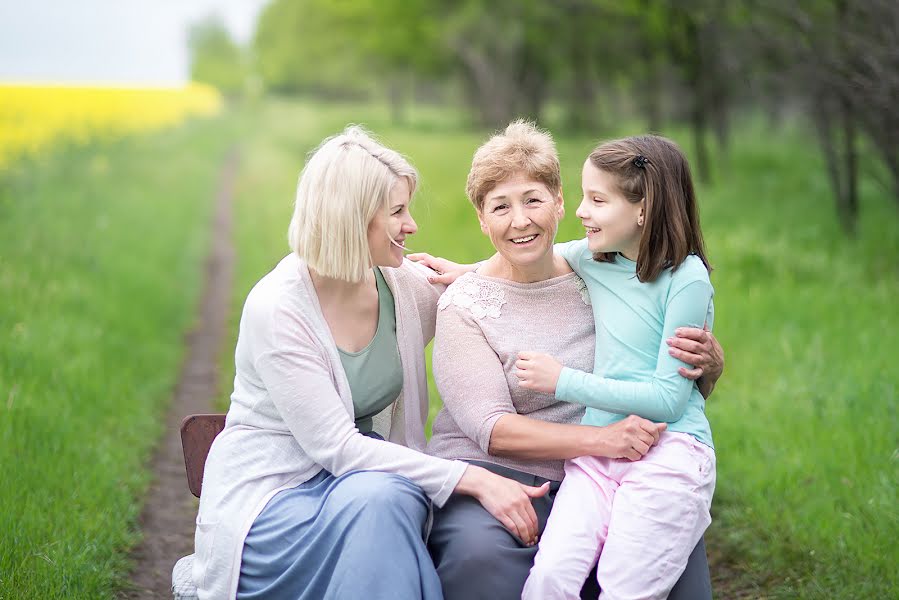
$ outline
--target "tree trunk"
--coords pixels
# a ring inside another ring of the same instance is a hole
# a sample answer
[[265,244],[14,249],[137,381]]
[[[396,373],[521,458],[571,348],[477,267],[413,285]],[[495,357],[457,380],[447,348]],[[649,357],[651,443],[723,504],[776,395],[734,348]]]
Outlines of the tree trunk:
[[706,134],[708,126],[708,114],[711,109],[708,103],[708,86],[703,76],[704,62],[699,29],[694,19],[690,15],[684,14],[688,47],[687,82],[692,91],[691,121],[696,157],[697,172],[701,181],[708,183],[711,178],[709,162],[709,155],[706,140]]
[[849,99],[843,95],[840,100],[841,117],[843,133],[843,149],[846,171],[844,196],[841,209],[843,225],[848,234],[856,235],[859,208],[858,191],[858,159],[856,149],[856,127]]

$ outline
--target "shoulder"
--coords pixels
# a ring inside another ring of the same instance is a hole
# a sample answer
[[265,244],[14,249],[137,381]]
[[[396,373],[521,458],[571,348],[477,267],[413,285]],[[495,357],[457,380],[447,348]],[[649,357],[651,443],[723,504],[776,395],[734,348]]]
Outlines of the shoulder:
[[574,268],[576,262],[584,258],[593,258],[589,250],[587,238],[554,244],[554,251],[561,256]]
[[282,329],[288,324],[308,321],[315,314],[314,305],[302,277],[303,262],[294,255],[288,255],[277,264],[275,268],[259,280],[248,294],[243,311],[242,320],[245,321],[244,326],[259,330],[271,330]]
[[712,289],[708,271],[702,260],[697,255],[689,255],[679,267],[671,272],[671,278],[669,288],[669,297],[671,297],[689,286],[699,286],[705,288]]
[[709,274],[708,270],[702,260],[696,255],[692,254],[687,256],[678,268],[672,272],[672,281],[676,283],[687,284],[696,281],[710,282]]
[[439,311],[450,309],[465,314],[469,314],[477,319],[491,318],[495,319],[500,316],[502,307],[507,301],[505,288],[500,283],[483,278],[474,273],[466,273],[458,278],[455,282],[448,287],[438,302]]
[[425,296],[429,300],[443,291],[445,286],[429,282],[428,277],[436,273],[431,269],[408,259],[404,259],[402,264],[397,268],[381,267],[381,271],[392,290],[394,294],[411,294],[417,296]]
[[397,273],[428,285],[429,287],[431,285],[428,280],[428,276],[435,274],[435,271],[417,262],[404,258],[402,263],[398,268],[394,269]]

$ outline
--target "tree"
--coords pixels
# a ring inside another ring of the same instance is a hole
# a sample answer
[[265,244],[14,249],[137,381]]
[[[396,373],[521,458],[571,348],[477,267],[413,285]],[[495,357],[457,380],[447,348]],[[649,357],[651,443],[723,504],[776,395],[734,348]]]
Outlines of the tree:
[[894,196],[899,201],[899,102],[899,4],[886,0],[868,0],[861,2],[834,0],[812,3],[796,0],[766,0],[753,2],[754,26],[764,40],[766,49],[775,59],[774,77],[778,78],[782,89],[803,101],[814,125],[827,169],[841,224],[848,233],[855,233],[859,209],[859,146],[865,140],[871,148],[869,156],[886,166]]
[[235,44],[220,18],[216,16],[211,16],[191,27],[189,38],[189,45],[191,52],[191,76],[193,80],[211,84],[227,95],[237,95],[244,91],[247,75],[245,58],[241,49]]

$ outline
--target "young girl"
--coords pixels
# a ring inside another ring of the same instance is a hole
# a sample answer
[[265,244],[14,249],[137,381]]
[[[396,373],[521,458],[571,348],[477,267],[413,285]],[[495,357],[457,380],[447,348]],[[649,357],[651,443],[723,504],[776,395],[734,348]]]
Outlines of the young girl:
[[595,563],[603,598],[666,598],[686,566],[687,558],[711,521],[709,512],[715,483],[715,456],[703,398],[694,382],[677,373],[685,364],[669,355],[668,343],[679,326],[712,327],[712,294],[692,181],[686,159],[675,143],[657,136],[638,136],[605,143],[592,151],[583,168],[583,199],[576,213],[586,228],[586,239],[555,247],[587,284],[595,314],[597,344],[593,374],[566,368],[548,355],[521,351],[517,365],[521,386],[587,406],[582,423],[603,427],[632,414],[668,424],[658,443],[639,461],[586,456],[566,461],[565,476],[539,546],[539,550],[522,595],[524,599],[578,598],[584,580]]

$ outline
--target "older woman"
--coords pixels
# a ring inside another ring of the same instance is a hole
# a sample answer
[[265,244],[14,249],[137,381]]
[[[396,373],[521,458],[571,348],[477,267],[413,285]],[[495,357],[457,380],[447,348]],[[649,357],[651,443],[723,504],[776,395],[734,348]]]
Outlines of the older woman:
[[[637,460],[649,450],[666,426],[632,416],[605,428],[578,425],[585,408],[521,387],[514,373],[518,351],[526,349],[549,353],[573,368],[591,371],[594,351],[594,320],[586,287],[553,247],[557,226],[564,213],[559,164],[552,138],[527,123],[516,121],[477,150],[468,179],[467,194],[475,208],[481,228],[498,252],[475,271],[461,276],[440,298],[433,358],[434,375],[445,405],[435,419],[428,451],[434,456],[464,460],[533,487],[550,482],[549,494],[532,502],[543,527],[563,475],[563,460],[589,454]],[[492,599],[519,598],[537,549],[503,529],[484,509],[465,498],[452,498],[436,513],[429,545],[447,599]],[[696,600],[712,596],[703,542],[698,544],[671,598]],[[721,370],[720,347],[702,331],[692,330],[686,334],[701,341],[683,340],[677,343],[694,352],[680,355],[706,368],[704,387],[707,395]],[[419,256],[442,271],[455,269],[450,262]],[[583,595],[597,597],[596,583],[591,577]],[[699,372],[683,370],[682,374],[696,377]]]
[[433,335],[437,299],[443,287],[429,284],[426,269],[403,259],[404,240],[418,229],[408,210],[418,175],[400,155],[378,144],[359,128],[352,128],[324,142],[309,159],[300,178],[289,238],[293,251],[255,285],[244,305],[236,351],[236,377],[226,427],[213,443],[207,462],[197,524],[193,576],[200,598],[440,598],[441,587],[423,539],[430,501],[441,507],[452,494],[470,496],[518,536],[529,539],[536,535],[537,519],[529,499],[546,493],[472,465],[422,454],[428,405],[423,347]]

